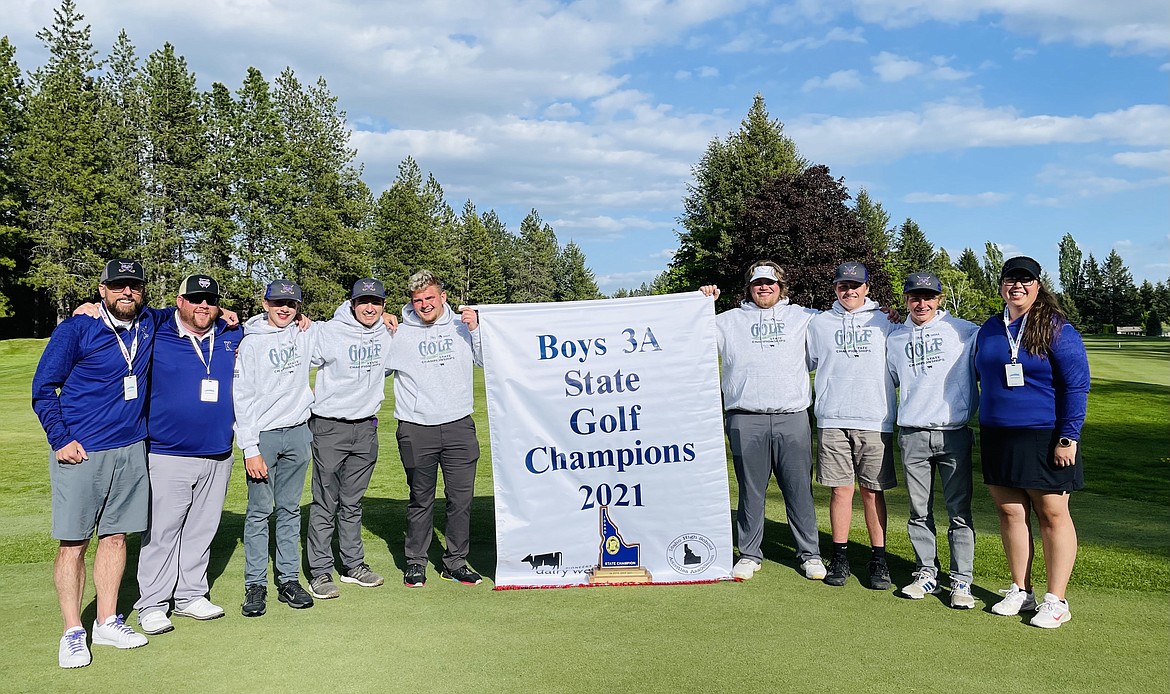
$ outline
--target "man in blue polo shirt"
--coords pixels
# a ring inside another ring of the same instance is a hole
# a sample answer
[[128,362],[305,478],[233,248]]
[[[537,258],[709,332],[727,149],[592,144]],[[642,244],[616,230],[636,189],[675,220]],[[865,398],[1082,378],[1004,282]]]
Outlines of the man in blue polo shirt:
[[232,466],[233,415],[232,388],[235,353],[243,334],[239,326],[231,330],[220,316],[218,282],[207,274],[190,275],[180,284],[175,311],[167,311],[156,331],[149,400],[148,435],[148,463],[151,493],[151,514],[148,528],[143,537],[137,573],[140,593],[136,606],[140,628],[151,636],[174,629],[166,614],[169,601],[174,600],[174,614],[204,621],[224,616],[224,610],[208,600],[207,570],[210,557],[210,545],[218,528]]
[[93,643],[127,649],[145,645],[148,639],[125,623],[118,611],[118,591],[126,559],[125,535],[146,528],[149,499],[146,459],[145,383],[149,373],[155,331],[154,314],[143,314],[145,274],[139,261],[111,260],[102,271],[99,284],[101,321],[73,316],[57,326],[39,362],[32,384],[32,404],[52,448],[49,465],[52,494],[52,536],[60,541],[53,572],[65,629],[59,645],[59,665],[66,668],[83,667],[92,661],[81,619],[81,605],[86,577],[85,553],[95,530],[98,536],[93,578],[97,596],[97,618],[93,626]]

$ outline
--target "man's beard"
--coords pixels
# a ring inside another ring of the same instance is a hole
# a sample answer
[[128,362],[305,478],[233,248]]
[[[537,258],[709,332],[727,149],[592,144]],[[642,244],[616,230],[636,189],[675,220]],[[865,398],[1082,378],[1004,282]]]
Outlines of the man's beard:
[[109,313],[116,319],[122,321],[127,321],[132,320],[137,316],[143,305],[143,299],[140,297],[132,299],[133,303],[132,307],[127,307],[119,302],[123,295],[111,295],[106,301],[106,307]]

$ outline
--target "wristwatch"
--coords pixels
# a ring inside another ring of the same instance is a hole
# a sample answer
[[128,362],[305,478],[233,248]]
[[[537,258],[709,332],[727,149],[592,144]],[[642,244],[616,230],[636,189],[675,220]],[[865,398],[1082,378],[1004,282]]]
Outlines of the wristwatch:
[[1067,437],[1060,437],[1058,441],[1059,447],[1069,447],[1074,445],[1075,441]]

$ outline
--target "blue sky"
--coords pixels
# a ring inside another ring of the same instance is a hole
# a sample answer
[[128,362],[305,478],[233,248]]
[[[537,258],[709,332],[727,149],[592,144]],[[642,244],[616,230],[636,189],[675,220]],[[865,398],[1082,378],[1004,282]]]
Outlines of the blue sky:
[[[908,216],[952,256],[990,240],[1010,254],[1035,256],[1055,277],[1056,243],[1065,232],[1100,259],[1116,248],[1138,280],[1166,281],[1170,266],[1170,4],[1163,0],[798,0],[786,3],[749,0],[594,0],[575,2],[481,0],[277,2],[273,0],[78,0],[100,54],[106,53],[124,27],[143,58],[169,40],[185,58],[205,90],[216,80],[236,89],[250,65],[272,79],[287,65],[305,82],[323,75],[348,117],[367,183],[378,193],[389,185],[405,155],[436,176],[456,212],[470,198],[480,210],[495,209],[513,231],[534,206],[562,241],[581,245],[603,291],[639,285],[664,269],[677,245],[677,222],[690,172],[710,140],[736,129],[758,91],[807,159],[827,165],[854,193],[864,186],[898,224]],[[35,32],[52,21],[53,2],[8,0],[3,30],[17,47],[20,67],[30,71],[45,59]]]

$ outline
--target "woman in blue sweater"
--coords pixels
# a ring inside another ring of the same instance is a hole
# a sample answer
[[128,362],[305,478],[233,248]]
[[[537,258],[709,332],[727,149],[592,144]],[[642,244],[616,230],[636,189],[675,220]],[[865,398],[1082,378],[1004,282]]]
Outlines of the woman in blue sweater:
[[[1036,260],[1021,256],[1006,261],[1001,272],[1000,293],[1006,304],[1003,315],[991,317],[981,328],[976,339],[976,369],[980,379],[981,450],[984,479],[997,506],[1003,545],[1013,582],[1004,599],[991,608],[994,613],[1008,616],[1035,610],[1031,625],[1055,629],[1072,618],[1064,595],[1076,559],[1077,537],[1068,506],[1071,491],[1082,489],[1084,482],[1079,442],[1085,415],[1090,378],[1086,352],[1080,335],[1067,321],[1054,296],[1040,281],[1041,269]],[[1033,513],[1039,522],[1048,582],[1043,602],[1037,604],[1032,587],[1031,571],[1034,554],[1030,520]]]

